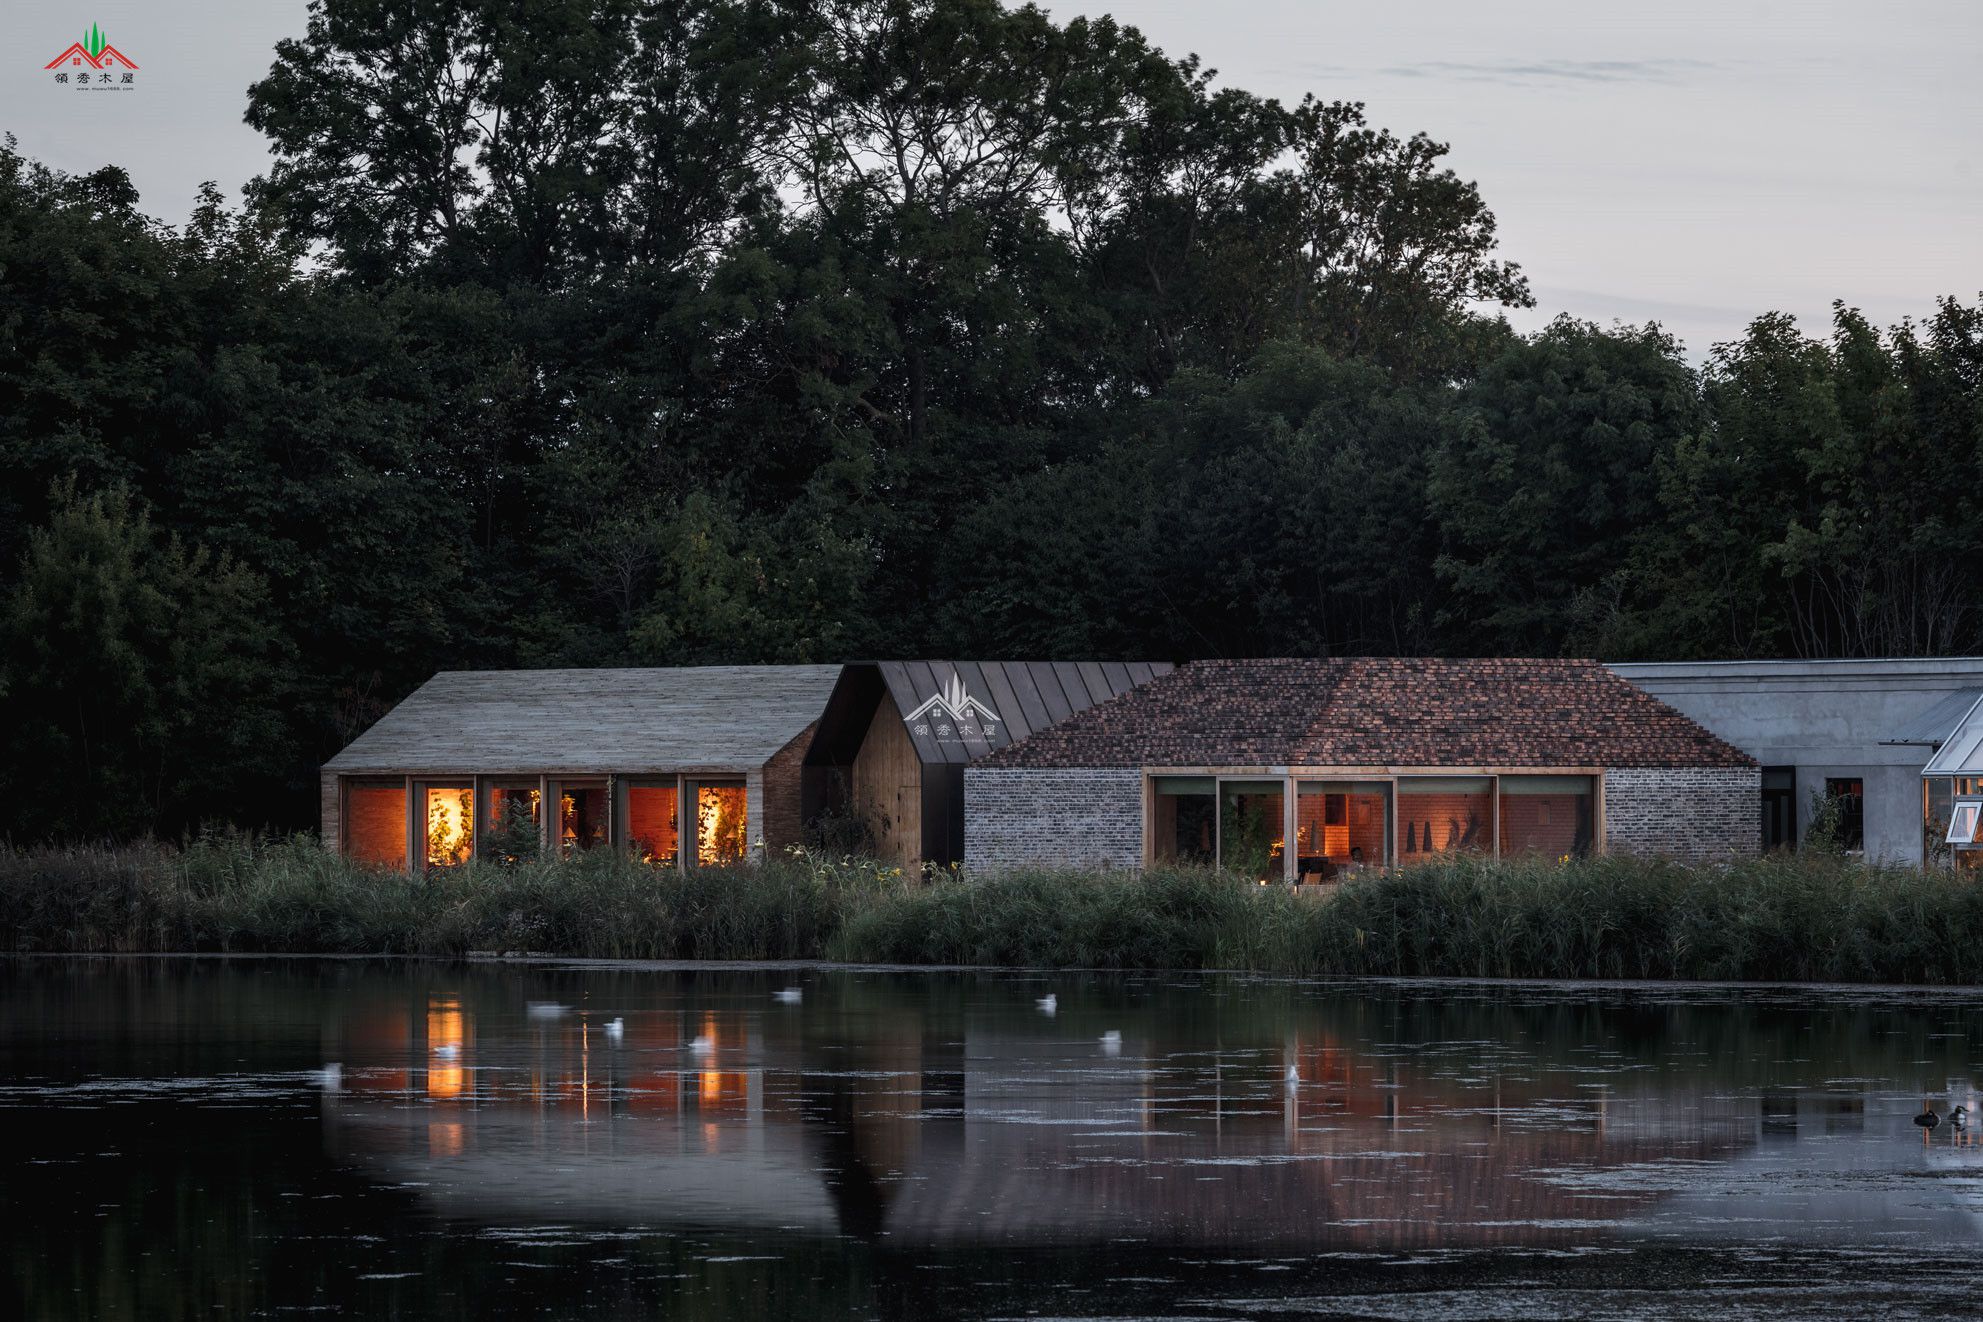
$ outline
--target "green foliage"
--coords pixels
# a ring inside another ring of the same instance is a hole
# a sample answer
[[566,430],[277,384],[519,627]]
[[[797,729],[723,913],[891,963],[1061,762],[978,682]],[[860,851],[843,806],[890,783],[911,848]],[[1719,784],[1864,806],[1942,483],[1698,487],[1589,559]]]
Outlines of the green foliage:
[[606,958],[831,959],[863,963],[1160,969],[1233,969],[1327,976],[1663,979],[1971,984],[1983,981],[1983,888],[1957,872],[1886,868],[1807,852],[1704,867],[1618,855],[1555,863],[1454,857],[1416,869],[1362,874],[1323,894],[1258,885],[1204,868],[1094,874],[1039,871],[925,883],[874,861],[800,851],[768,863],[676,873],[599,849],[564,860],[477,863],[419,876],[352,866],[305,837],[277,841],[223,833],[185,847],[63,848],[0,853],[0,950],[55,952],[242,951],[459,955],[471,951],[528,951]]
[[500,815],[481,835],[481,861],[501,865],[513,865],[536,861],[543,853],[542,831],[535,811],[525,797],[518,796],[507,799]]
[[[1492,313],[1531,301],[1480,191],[1450,171],[1442,142],[1370,124],[1362,106],[1312,97],[1287,105],[1229,86],[1118,23],[978,0],[462,0],[320,0],[247,98],[273,159],[240,213],[209,189],[183,226],[151,220],[118,167],[69,178],[0,146],[0,588],[12,611],[2,702],[27,721],[0,734],[1,828],[21,841],[183,831],[200,819],[299,826],[315,820],[316,767],[439,668],[835,660],[862,655],[1184,656],[1572,652],[1608,656],[1929,655],[1983,651],[1965,568],[1983,549],[1983,523],[1958,496],[1983,484],[1983,307],[1946,300],[1928,319],[1881,332],[1844,307],[1823,340],[1770,313],[1695,370],[1659,329],[1559,324],[1524,338]],[[149,519],[150,552],[89,558],[66,505],[105,498]],[[88,600],[82,580],[128,563],[133,584],[94,625],[36,602]],[[71,676],[32,637],[46,624],[83,660]]]
[[241,804],[269,803],[263,784],[283,767],[283,653],[262,579],[231,559],[156,533],[149,516],[122,487],[84,498],[67,482],[54,490],[49,524],[31,532],[18,573],[0,604],[0,804],[0,831],[23,841],[102,831],[123,834],[178,831],[201,816],[214,798]]

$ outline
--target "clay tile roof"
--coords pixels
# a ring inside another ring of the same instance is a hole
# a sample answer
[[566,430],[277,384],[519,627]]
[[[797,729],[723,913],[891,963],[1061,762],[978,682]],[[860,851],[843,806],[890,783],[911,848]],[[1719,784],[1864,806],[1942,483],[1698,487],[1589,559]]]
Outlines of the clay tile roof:
[[1188,766],[1442,766],[1698,768],[1753,767],[1753,759],[1595,661],[1574,659],[1468,659],[1354,658],[1195,661],[990,755],[980,765],[991,767]]

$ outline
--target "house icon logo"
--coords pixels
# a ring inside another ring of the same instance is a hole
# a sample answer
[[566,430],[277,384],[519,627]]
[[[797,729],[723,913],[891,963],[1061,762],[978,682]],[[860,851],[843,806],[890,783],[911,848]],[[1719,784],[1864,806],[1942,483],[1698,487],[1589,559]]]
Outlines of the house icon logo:
[[969,693],[960,675],[953,671],[943,688],[904,716],[905,722],[916,735],[933,737],[939,742],[952,742],[967,738],[991,739],[997,735],[1002,719],[990,706]]
[[112,88],[127,89],[135,83],[134,73],[140,66],[108,41],[98,25],[92,24],[90,31],[79,41],[74,42],[44,66],[45,70],[54,71],[56,83],[73,85],[85,88]]

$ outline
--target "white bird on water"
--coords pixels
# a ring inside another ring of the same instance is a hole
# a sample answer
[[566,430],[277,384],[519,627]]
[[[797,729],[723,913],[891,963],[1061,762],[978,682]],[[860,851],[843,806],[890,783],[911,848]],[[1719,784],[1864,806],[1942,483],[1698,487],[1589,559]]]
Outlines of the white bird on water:
[[432,1047],[432,1054],[444,1060],[450,1060],[456,1058],[460,1055],[460,1046],[451,1044],[443,1044]]
[[341,1064],[337,1062],[329,1062],[319,1071],[314,1072],[313,1079],[325,1092],[336,1092],[341,1090],[342,1072]]
[[691,1049],[694,1053],[700,1056],[708,1056],[714,1054],[715,1044],[712,1038],[706,1035],[699,1035],[692,1040]]
[[783,1004],[793,1005],[801,1003],[803,998],[803,990],[798,987],[788,987],[774,992],[774,999]]
[[616,1043],[622,1040],[624,1031],[624,1020],[617,1017],[606,1022],[603,1027],[604,1036],[610,1041]]
[[532,1018],[555,1018],[560,1017],[567,1013],[568,1007],[555,1002],[545,1001],[531,1001],[526,1003],[527,1014]]
[[1036,1003],[1038,1010],[1045,1015],[1052,1016],[1057,1013],[1057,995],[1052,992],[1045,996],[1038,999]]
[[1102,1035],[1100,1042],[1102,1052],[1107,1055],[1116,1055],[1120,1053],[1122,1042],[1120,1031],[1115,1030],[1109,1030]]

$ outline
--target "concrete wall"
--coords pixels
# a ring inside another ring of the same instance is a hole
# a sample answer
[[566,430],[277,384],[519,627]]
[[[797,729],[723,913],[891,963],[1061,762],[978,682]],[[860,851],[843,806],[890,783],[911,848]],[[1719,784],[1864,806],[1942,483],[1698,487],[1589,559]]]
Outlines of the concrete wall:
[[1760,771],[1756,769],[1660,769],[1620,768],[1607,770],[1604,782],[1604,838],[1607,851],[1663,856],[1694,861],[1704,861],[1758,853],[1761,824]]
[[1803,839],[1811,821],[1813,792],[1822,793],[1825,777],[1857,777],[1864,781],[1865,851],[1874,860],[1920,863],[1922,856],[1920,771],[1934,752],[1931,744],[1894,745],[1881,742],[1907,733],[1922,714],[1963,689],[1983,689],[1983,658],[1822,661],[1666,662],[1613,665],[1613,670],[1770,767],[1794,767],[1798,838]]
[[1143,849],[1143,781],[1139,769],[1047,769],[966,767],[964,771],[965,870],[981,874],[1031,866],[1064,867],[1141,868]]

